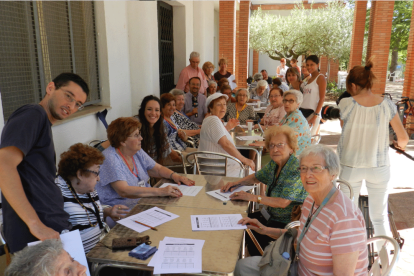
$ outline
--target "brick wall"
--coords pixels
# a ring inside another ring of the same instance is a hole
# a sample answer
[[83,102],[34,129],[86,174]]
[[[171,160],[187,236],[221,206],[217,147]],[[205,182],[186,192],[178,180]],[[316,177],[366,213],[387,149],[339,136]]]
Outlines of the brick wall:
[[248,86],[246,80],[248,77],[249,50],[249,27],[250,5],[250,1],[240,1],[240,5],[238,25],[237,44],[236,49],[237,63],[237,73],[236,77],[238,86],[240,88],[244,88]]
[[326,75],[328,68],[328,61],[327,57],[323,56],[322,56],[318,58],[320,58],[319,64],[320,72],[320,73],[324,75]]
[[219,58],[226,58],[228,62],[228,71],[234,74],[235,58],[235,43],[236,35],[235,37],[236,27],[236,2],[234,0],[230,1],[220,1],[219,4],[220,15],[219,16]]
[[363,44],[364,40],[364,35],[366,19],[367,5],[367,1],[355,1],[354,17],[352,34],[351,49],[350,60],[348,66],[348,71],[355,66],[363,64],[362,63]]
[[[403,91],[403,96],[409,97],[410,99],[414,99],[414,20],[411,20],[410,32],[408,45],[407,52],[407,58],[405,72]],[[409,123],[414,123],[414,117],[412,116],[406,121]],[[409,135],[413,134],[414,132],[409,130]],[[414,17],[414,10],[413,8],[412,17],[413,19]],[[408,128],[414,128],[413,125],[409,125],[410,127]]]
[[253,51],[253,69],[252,76],[253,78],[254,74],[258,73],[259,71],[259,53],[257,51]]
[[233,73],[236,79],[237,83],[239,83],[238,80],[239,59],[239,52],[240,54],[238,38],[239,36],[239,26],[240,10],[236,10],[236,34],[235,53],[235,64],[234,71]]
[[338,76],[339,66],[339,62],[337,61],[330,60],[329,62],[330,66],[329,79],[331,81],[338,82]]
[[389,52],[391,33],[392,22],[394,6],[394,1],[371,1],[371,9],[369,33],[368,37],[367,60],[371,57],[375,57],[373,61],[374,63],[373,72],[377,79],[372,89],[372,93],[381,94],[385,92],[386,79],[387,75],[387,69]]

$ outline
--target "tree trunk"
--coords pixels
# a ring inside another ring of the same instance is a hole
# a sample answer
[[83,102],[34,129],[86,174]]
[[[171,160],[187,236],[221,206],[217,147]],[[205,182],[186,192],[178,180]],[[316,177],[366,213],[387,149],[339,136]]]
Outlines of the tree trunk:
[[[398,51],[399,47],[397,46],[395,46],[392,50],[391,57],[391,61],[389,71],[390,69],[390,73],[392,73],[396,71],[396,68],[398,64]],[[390,77],[390,81],[394,81],[394,77]]]

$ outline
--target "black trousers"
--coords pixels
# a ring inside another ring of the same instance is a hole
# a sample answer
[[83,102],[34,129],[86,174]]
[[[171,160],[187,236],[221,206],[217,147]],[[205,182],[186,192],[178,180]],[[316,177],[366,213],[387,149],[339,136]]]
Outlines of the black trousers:
[[[278,222],[274,222],[268,223],[261,213],[260,212],[256,212],[248,215],[249,218],[254,218],[258,220],[259,222],[268,227],[276,228],[280,228],[283,229],[286,225],[286,223]],[[258,233],[254,231],[252,231],[253,234],[263,250],[271,241],[274,241],[274,239],[266,235],[263,235]],[[261,256],[258,250],[249,235],[246,235],[246,243],[250,256]]]

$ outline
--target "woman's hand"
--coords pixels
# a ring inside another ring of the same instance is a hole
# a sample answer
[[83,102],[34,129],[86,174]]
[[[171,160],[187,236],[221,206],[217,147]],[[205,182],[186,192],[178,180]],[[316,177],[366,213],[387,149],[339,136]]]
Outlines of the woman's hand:
[[262,224],[256,219],[252,219],[248,217],[244,217],[246,218],[242,218],[238,223],[239,224],[246,225],[248,229],[254,230],[255,231],[260,234],[265,235],[266,235],[265,231],[267,227]]
[[315,115],[309,120],[308,121],[309,125],[314,125],[316,121],[316,119],[320,116]]
[[229,182],[221,188],[221,192],[231,192],[235,187],[236,185],[237,187],[241,185],[237,182]]
[[179,185],[183,184],[189,186],[194,186],[196,182],[184,176],[180,175],[176,173],[173,173],[172,178],[173,181]]
[[176,152],[175,151],[171,151],[170,156],[172,161],[177,162],[182,162],[181,156]]
[[255,168],[255,164],[253,160],[245,158],[242,162],[243,164],[249,166],[254,172]]
[[236,192],[230,195],[230,199],[233,200],[251,201],[255,201],[256,197],[256,196],[251,194],[244,191],[239,191],[241,192]]
[[158,188],[159,192],[159,196],[164,196],[177,197],[181,197],[182,195],[181,191],[176,187],[170,185],[163,188]]
[[229,121],[227,123],[226,128],[227,130],[231,130],[232,129],[240,124],[239,120],[235,118],[231,118],[233,119],[229,119]]
[[177,132],[178,135],[181,140],[185,141],[187,140],[187,136],[185,132],[183,130],[179,129]]
[[109,209],[109,213],[108,216],[112,218],[115,221],[119,220],[125,217],[129,212],[130,211],[128,207],[124,205],[114,205],[113,207],[107,208]]

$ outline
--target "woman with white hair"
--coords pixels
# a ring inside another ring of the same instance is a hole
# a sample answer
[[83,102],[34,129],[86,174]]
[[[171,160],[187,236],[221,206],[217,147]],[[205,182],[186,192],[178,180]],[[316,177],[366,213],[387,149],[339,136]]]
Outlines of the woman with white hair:
[[226,122],[227,121],[231,119],[237,119],[240,123],[241,124],[246,124],[247,119],[248,120],[256,120],[256,115],[252,106],[247,105],[247,103],[249,99],[249,92],[244,88],[240,88],[236,93],[236,102],[234,103],[230,103],[227,107],[227,109],[225,117],[224,117]]
[[306,119],[303,115],[299,110],[299,108],[303,100],[303,96],[301,92],[297,90],[287,90],[283,95],[283,102],[286,114],[281,121],[279,125],[287,125],[295,130],[298,141],[298,145],[299,149],[296,153],[297,156],[306,148],[311,145],[311,135],[309,125]]
[[257,83],[261,80],[263,80],[263,76],[262,73],[256,73],[255,75],[254,73],[253,80],[254,81],[249,87],[249,92],[252,93],[252,90],[256,88],[257,87]]
[[[310,194],[303,203],[297,242],[296,253],[299,257],[299,265],[298,270],[300,275],[351,275],[358,276],[367,275],[368,259],[366,242],[367,238],[364,218],[358,207],[353,204],[351,200],[332,184],[340,172],[340,164],[338,156],[332,149],[324,145],[313,145],[302,152],[299,157],[300,165],[298,169],[304,188]],[[261,257],[249,257],[241,260],[236,264],[235,276],[248,275],[260,275],[260,268],[258,267]],[[265,226],[255,219],[243,218],[240,223],[261,234],[279,237],[288,230],[282,230]]]
[[213,80],[209,80],[208,83],[207,93],[207,97],[208,97],[213,94],[217,92],[217,82],[216,82]]
[[259,82],[258,80],[257,86],[256,88],[251,90],[251,98],[249,102],[256,102],[267,103],[268,101],[269,93],[268,84],[266,80],[260,80]]

